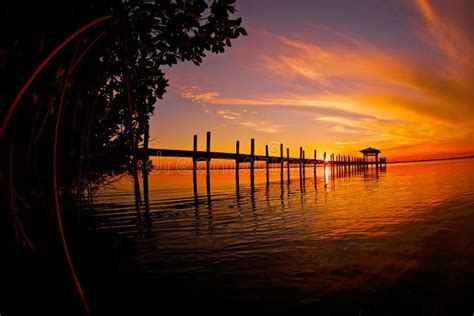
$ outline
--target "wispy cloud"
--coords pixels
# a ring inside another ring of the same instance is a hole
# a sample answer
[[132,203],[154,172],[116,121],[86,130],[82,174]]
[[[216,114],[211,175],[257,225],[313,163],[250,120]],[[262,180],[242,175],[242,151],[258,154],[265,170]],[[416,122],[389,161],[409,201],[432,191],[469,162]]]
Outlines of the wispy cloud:
[[343,147],[347,145],[356,145],[360,143],[361,142],[349,141],[336,141],[334,142],[337,146],[341,146]]
[[268,133],[275,134],[281,131],[282,126],[278,125],[271,124],[265,120],[259,119],[257,114],[248,111],[244,109],[240,111],[233,111],[225,109],[221,109],[215,112],[222,118],[229,121],[238,126],[248,128],[255,131]]
[[[470,35],[457,26],[455,23],[446,16],[444,16],[437,11],[435,9],[429,0],[414,0],[415,7],[418,9],[422,16],[425,23],[425,29],[423,33],[429,35],[421,37],[435,48],[437,48],[443,53],[455,64],[460,64],[466,67],[474,67],[474,60],[472,57],[474,53],[474,47],[472,41],[472,30]],[[472,3],[471,4],[470,10],[472,10]],[[472,11],[471,12],[471,19],[472,17]]]
[[[269,31],[258,33],[266,45],[258,46],[257,39],[245,56],[255,56],[251,60],[245,59],[246,70],[252,66],[254,77],[233,76],[231,82],[204,80],[199,84],[182,84],[177,91],[182,98],[207,107],[211,113],[231,126],[277,134],[287,128],[262,114],[269,108],[282,110],[282,116],[288,115],[288,130],[316,129],[328,143],[350,149],[367,142],[393,150],[431,151],[441,147],[447,150],[474,149],[472,138],[474,131],[474,97],[473,32],[458,25],[456,20],[427,0],[412,0],[415,14],[408,17],[414,28],[410,36],[420,47],[387,46],[371,38],[358,36],[327,26],[314,32],[304,31],[308,36],[297,33],[276,34]],[[257,108],[261,108],[256,115],[243,111]],[[295,132],[292,136],[297,140],[299,135]],[[295,118],[295,112],[301,113],[299,117]],[[253,79],[252,86],[246,82]]]
[[178,89],[179,94],[183,97],[183,98],[188,99],[196,103],[208,103],[220,96],[219,95],[219,93],[215,91],[203,91],[202,87],[198,85],[191,85],[189,86],[179,86]]
[[241,118],[241,113],[236,112],[228,110],[218,110],[217,113],[218,114],[223,118],[229,120],[234,121]]

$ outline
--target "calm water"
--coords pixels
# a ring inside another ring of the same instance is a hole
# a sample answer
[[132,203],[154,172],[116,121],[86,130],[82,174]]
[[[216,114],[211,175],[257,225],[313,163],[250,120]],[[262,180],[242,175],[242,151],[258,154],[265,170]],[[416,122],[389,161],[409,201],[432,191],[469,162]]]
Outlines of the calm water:
[[194,195],[192,171],[161,172],[150,177],[150,210],[148,216],[137,216],[129,181],[99,194],[91,227],[98,239],[113,240],[111,277],[114,281],[110,288],[121,298],[113,303],[118,308],[140,305],[159,310],[163,305],[171,305],[178,309],[191,305],[210,309],[222,304],[260,308],[270,311],[293,309],[314,310],[323,314],[365,315],[370,314],[416,314],[429,315],[466,313],[471,316],[474,310],[474,160],[389,165],[385,172],[368,171],[336,174],[318,167],[316,179],[311,168],[306,169],[304,182],[299,180],[298,169],[291,170],[291,181],[280,183],[279,169],[272,169],[268,185],[264,170],[256,170],[254,187],[250,187],[249,170],[241,170],[237,187],[233,171],[213,171],[210,178],[210,196],[207,190],[205,174],[198,174],[197,196]]

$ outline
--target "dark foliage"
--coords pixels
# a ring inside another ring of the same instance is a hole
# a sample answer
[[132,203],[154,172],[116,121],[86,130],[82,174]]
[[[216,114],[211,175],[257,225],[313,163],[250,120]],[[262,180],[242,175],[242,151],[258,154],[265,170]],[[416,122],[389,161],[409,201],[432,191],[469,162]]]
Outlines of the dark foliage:
[[[132,142],[131,131],[135,131],[134,140],[138,145],[143,139],[143,133],[157,101],[166,91],[167,83],[162,68],[165,64],[171,66],[181,61],[190,61],[197,65],[201,63],[207,52],[222,53],[226,47],[231,45],[231,40],[247,32],[241,26],[241,18],[231,19],[230,15],[235,12],[233,0],[212,1],[191,1],[130,1],[126,4],[119,1],[34,1],[28,10],[24,10],[24,3],[18,2],[2,7],[1,29],[3,33],[0,51],[0,77],[6,85],[2,88],[0,113],[4,114],[13,97],[35,67],[60,42],[76,29],[97,17],[112,14],[113,18],[95,26],[78,36],[57,55],[39,75],[22,98],[18,115],[17,137],[23,137],[28,146],[27,164],[38,164],[43,170],[45,163],[33,159],[45,157],[41,151],[47,147],[54,115],[62,90],[65,84],[64,115],[61,119],[60,162],[71,165],[62,167],[62,176],[68,179],[77,176],[90,180],[119,173],[130,167]],[[10,120],[9,130],[11,136],[14,123]],[[2,141],[8,143],[8,135],[3,135]]]
[[[0,218],[2,239],[11,247],[23,246],[31,250],[35,243],[31,241],[31,225],[25,224],[31,212],[48,216],[54,207],[54,200],[59,196],[67,221],[84,199],[84,192],[91,192],[114,177],[129,171],[137,180],[139,157],[138,152],[158,100],[162,98],[168,84],[162,68],[182,62],[191,62],[199,66],[207,53],[223,53],[233,40],[246,33],[241,18],[233,19],[235,0],[183,0],[129,1],[107,0],[53,1],[39,0],[35,1],[8,1],[0,7],[0,115]],[[55,54],[27,87],[17,104],[14,100],[34,71],[54,50],[77,30],[100,17],[107,17],[78,34]]]

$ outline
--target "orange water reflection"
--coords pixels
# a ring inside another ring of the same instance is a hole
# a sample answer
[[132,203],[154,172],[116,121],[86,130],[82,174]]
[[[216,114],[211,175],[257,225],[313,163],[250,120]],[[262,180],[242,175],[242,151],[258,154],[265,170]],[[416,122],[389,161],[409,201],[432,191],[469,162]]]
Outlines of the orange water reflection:
[[[470,173],[474,170],[472,160],[462,161],[402,164],[390,165],[388,173],[377,173],[372,167],[362,170],[340,170],[328,166],[318,167],[314,178],[313,168],[306,168],[305,178],[301,181],[298,168],[290,168],[290,183],[285,176],[281,186],[280,168],[270,169],[268,188],[262,189],[267,185],[265,168],[255,170],[255,200],[262,200],[265,194],[280,197],[280,190],[286,191],[284,196],[305,188],[304,201],[299,208],[303,209],[309,207],[321,208],[322,201],[316,198],[319,190],[325,193],[324,199],[332,203],[332,207],[319,214],[324,218],[311,226],[318,230],[323,231],[332,238],[343,237],[346,232],[368,236],[384,235],[392,232],[386,227],[399,225],[416,220],[432,207],[449,200],[451,195],[456,196],[458,189],[472,188],[472,182],[456,181],[458,177]],[[210,179],[206,179],[205,171],[199,170],[196,175],[197,187],[193,188],[193,170],[175,170],[152,173],[149,178],[151,194],[151,200],[159,205],[161,199],[175,198],[192,196],[196,193],[199,196],[211,195],[219,203],[220,197],[236,194],[236,175],[234,169],[228,170],[211,170]],[[250,169],[240,169],[238,177],[239,191],[251,190]],[[116,190],[126,193],[132,191],[132,181],[125,177],[117,185]],[[283,198],[281,203],[292,203],[292,198]],[[453,172],[453,168],[465,170],[461,172]],[[308,186],[314,189],[312,191],[306,190]],[[319,223],[324,223],[325,227],[320,227]],[[329,206],[324,206],[323,210]]]
[[[196,197],[194,193],[192,171],[159,173],[150,176],[150,207],[149,222],[144,223],[135,216],[130,181],[121,182],[121,190],[104,192],[98,197],[95,227],[98,231],[113,231],[133,244],[122,247],[136,269],[151,274],[155,278],[182,277],[186,271],[192,271],[194,276],[214,282],[226,301],[238,293],[240,302],[252,302],[257,294],[252,289],[260,289],[258,299],[272,304],[316,302],[324,295],[342,290],[349,291],[371,291],[398,282],[405,275],[421,273],[419,284],[429,286],[435,278],[426,277],[427,273],[442,278],[444,271],[460,271],[443,281],[450,285],[442,291],[463,291],[456,282],[463,281],[474,257],[472,227],[474,220],[474,160],[389,165],[386,171],[377,173],[374,169],[347,170],[328,167],[316,169],[316,178],[312,167],[305,170],[305,178],[300,180],[298,168],[291,168],[289,183],[286,176],[281,183],[280,169],[270,169],[270,180],[267,185],[265,169],[255,170],[254,186],[251,186],[249,170],[240,170],[237,186],[235,172],[211,171],[209,184],[204,173],[197,173]],[[434,257],[442,265],[434,265],[430,260]],[[407,287],[414,286],[414,280],[408,280]],[[232,284],[232,291],[227,292],[226,284]]]

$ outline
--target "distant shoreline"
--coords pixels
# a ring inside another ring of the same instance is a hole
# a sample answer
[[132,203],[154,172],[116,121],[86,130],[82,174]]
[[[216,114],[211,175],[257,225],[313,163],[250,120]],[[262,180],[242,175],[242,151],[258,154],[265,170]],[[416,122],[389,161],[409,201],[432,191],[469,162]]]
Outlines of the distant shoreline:
[[474,157],[474,155],[470,155],[470,156],[457,157],[441,158],[431,159],[413,160],[394,161],[393,162],[389,161],[387,161],[387,164],[409,163],[416,162],[430,162],[437,161],[454,160],[469,159],[473,159]]
[[[387,161],[387,164],[416,163],[427,162],[446,161],[451,160],[474,159],[474,155],[470,155],[470,156],[443,158],[415,160],[391,161]],[[161,169],[159,168],[153,170],[155,171],[161,171],[184,170],[188,171],[189,170],[193,170],[193,168],[184,167],[186,168],[168,168]],[[233,166],[228,166],[223,168],[216,168],[211,167],[210,170],[233,170],[237,169]],[[249,170],[251,168],[246,166],[241,166],[239,169]],[[255,166],[255,169],[266,169],[266,166]],[[279,166],[270,166],[270,169],[275,169],[280,168]],[[290,166],[291,169],[300,167],[298,165]],[[205,168],[198,168],[198,171],[205,171]],[[322,164],[318,164],[318,167],[322,167]]]

